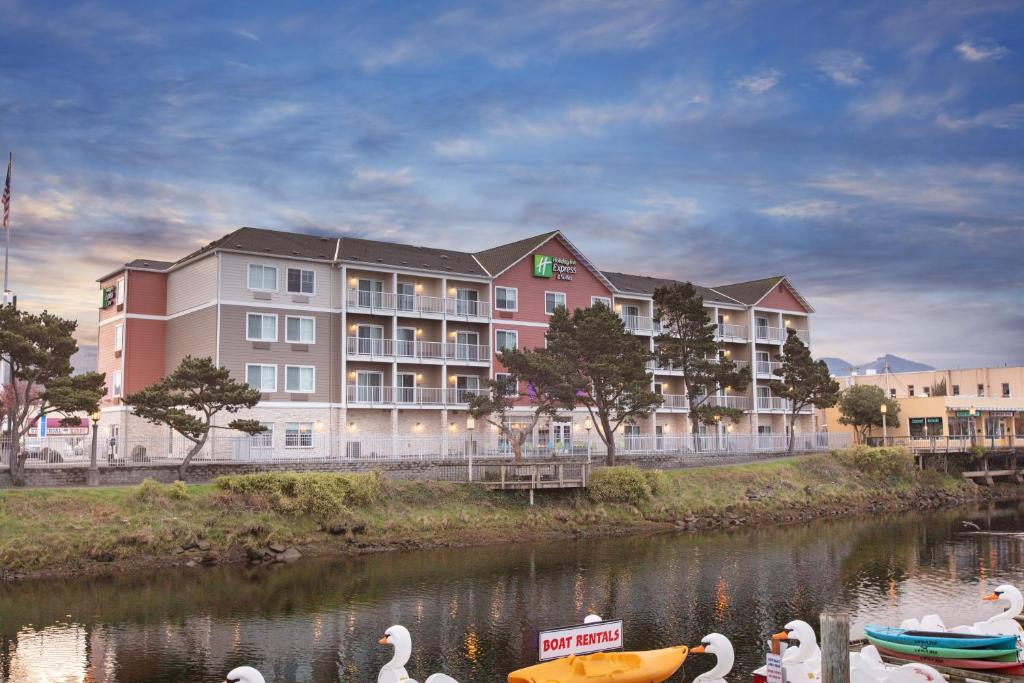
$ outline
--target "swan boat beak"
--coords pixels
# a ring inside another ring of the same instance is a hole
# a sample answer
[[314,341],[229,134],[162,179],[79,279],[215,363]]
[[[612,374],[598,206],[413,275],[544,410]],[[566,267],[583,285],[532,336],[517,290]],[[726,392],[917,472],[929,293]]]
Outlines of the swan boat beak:
[[786,640],[790,638],[790,633],[787,629],[779,632],[772,635],[771,638],[773,640]]
[[689,649],[690,654],[700,654],[705,653],[705,645],[701,643],[701,645],[693,647]]
[[388,637],[389,636],[384,636],[377,641],[381,645],[387,645],[389,644]]
[[982,600],[987,601],[995,601],[999,600],[999,595],[993,592],[983,597]]

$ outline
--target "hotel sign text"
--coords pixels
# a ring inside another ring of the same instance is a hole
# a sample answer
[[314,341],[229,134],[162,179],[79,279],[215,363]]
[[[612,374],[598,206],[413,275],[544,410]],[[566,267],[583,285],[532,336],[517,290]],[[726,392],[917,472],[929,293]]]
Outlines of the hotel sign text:
[[534,254],[533,277],[550,278],[567,281],[572,281],[577,271],[577,263],[575,259]]

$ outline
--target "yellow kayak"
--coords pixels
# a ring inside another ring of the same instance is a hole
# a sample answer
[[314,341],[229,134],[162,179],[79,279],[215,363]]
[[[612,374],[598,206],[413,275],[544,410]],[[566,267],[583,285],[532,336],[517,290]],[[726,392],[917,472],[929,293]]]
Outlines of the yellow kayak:
[[508,683],[661,683],[673,675],[683,663],[688,653],[686,645],[657,650],[626,652],[605,652],[579,656],[574,655],[538,664],[515,671],[508,675]]

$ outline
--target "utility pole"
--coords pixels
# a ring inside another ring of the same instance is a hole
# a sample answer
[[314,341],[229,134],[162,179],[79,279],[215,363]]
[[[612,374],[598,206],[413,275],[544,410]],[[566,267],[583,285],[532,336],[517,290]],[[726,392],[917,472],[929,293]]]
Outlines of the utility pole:
[[883,447],[887,445],[887,403],[890,394],[889,383],[889,366],[888,355],[886,354],[884,361],[885,389],[885,394],[883,398],[883,402],[881,407],[883,427]]

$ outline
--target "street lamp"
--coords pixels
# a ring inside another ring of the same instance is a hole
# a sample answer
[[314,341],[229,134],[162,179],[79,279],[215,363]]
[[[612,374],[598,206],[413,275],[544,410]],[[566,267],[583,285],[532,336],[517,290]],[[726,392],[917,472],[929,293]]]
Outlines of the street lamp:
[[587,435],[587,448],[588,462],[591,457],[591,431],[593,427],[593,423],[591,419],[587,418],[584,422],[584,427],[586,431]]
[[887,442],[887,404],[883,401],[880,407],[880,411],[882,416],[883,440],[883,446],[885,446]]
[[87,486],[99,486],[99,477],[97,461],[97,443],[98,423],[101,416],[98,410],[90,414],[89,418],[92,422],[92,433],[90,459],[90,465],[87,474]]
[[469,415],[466,420],[466,428],[469,434],[469,440],[468,447],[469,451],[468,456],[468,479],[471,483],[473,479],[473,464],[472,462],[474,451],[473,431],[475,428],[475,418],[471,415]]

